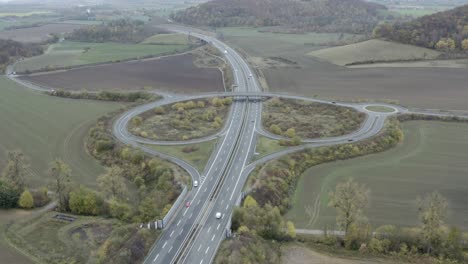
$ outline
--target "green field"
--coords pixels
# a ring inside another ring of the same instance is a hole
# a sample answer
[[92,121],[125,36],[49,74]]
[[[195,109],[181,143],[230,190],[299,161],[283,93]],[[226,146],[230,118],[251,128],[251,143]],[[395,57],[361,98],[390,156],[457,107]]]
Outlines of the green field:
[[256,153],[258,153],[259,154],[254,157],[254,159],[259,159],[268,155],[282,150],[288,147],[282,146],[280,145],[278,140],[271,139],[263,136],[258,136],[257,141],[256,149]]
[[299,228],[322,228],[327,224],[333,225],[335,221],[334,209],[327,208],[328,192],[335,188],[336,183],[350,177],[367,186],[371,191],[371,204],[366,214],[374,227],[386,224],[390,224],[406,226],[418,224],[416,197],[437,190],[448,199],[449,205],[448,223],[468,231],[468,155],[466,150],[468,146],[468,124],[415,121],[403,124],[405,139],[403,143],[393,149],[386,152],[345,161],[341,161],[314,167],[305,172],[299,183],[294,198],[294,206],[286,216]]
[[48,15],[53,13],[50,11],[32,11],[30,12],[0,12],[0,17],[13,17],[11,16],[18,17],[26,17],[34,15]]
[[318,50],[308,53],[308,55],[342,66],[354,63],[374,62],[393,61],[400,61],[424,59],[435,59],[441,54],[439,52],[425,48],[375,39],[370,40],[354,44],[344,46]]
[[267,28],[235,27],[229,27],[223,28],[218,31],[223,34],[224,38],[229,42],[243,49],[252,56],[266,57],[271,56],[286,55],[291,52],[297,53],[298,52],[305,53],[320,46],[328,46],[329,44],[341,41],[349,41],[354,42],[362,38],[364,36],[351,34],[329,33],[316,33],[294,34],[275,33],[265,32],[259,32]]
[[122,106],[121,104],[65,99],[38,94],[20,86],[4,77],[0,77],[0,133],[1,137],[0,144],[0,169],[5,165],[6,152],[10,150],[22,150],[31,162],[31,174],[26,182],[35,187],[49,183],[47,172],[49,163],[58,158],[62,159],[71,166],[73,180],[89,186],[94,186],[96,177],[105,170],[101,165],[85,151],[84,141],[90,128],[100,116],[117,109]]
[[174,53],[188,49],[188,45],[154,45],[132,44],[104,43],[94,43],[72,42],[65,41],[61,43],[51,45],[45,54],[18,62],[15,66],[16,72],[33,71],[46,68],[56,68],[108,62],[138,58],[148,56],[154,56]]
[[[166,154],[168,154],[186,161],[187,162],[192,165],[201,173],[203,172],[208,161],[216,145],[217,140],[209,141],[197,144],[192,144],[173,146],[151,145],[149,147]],[[189,148],[194,147],[198,148],[198,150],[188,153],[183,152],[183,148]]]

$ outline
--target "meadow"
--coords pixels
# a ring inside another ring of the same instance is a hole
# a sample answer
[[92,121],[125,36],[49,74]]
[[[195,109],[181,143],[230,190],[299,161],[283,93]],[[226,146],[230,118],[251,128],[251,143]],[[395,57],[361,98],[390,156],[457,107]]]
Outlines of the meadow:
[[48,184],[50,180],[47,176],[48,166],[54,159],[59,158],[69,164],[72,170],[72,180],[92,187],[96,186],[96,177],[104,172],[104,168],[92,157],[86,152],[85,143],[89,128],[94,124],[99,117],[109,112],[116,110],[122,106],[121,104],[79,100],[63,99],[36,93],[18,85],[5,77],[0,77],[0,122],[4,125],[0,126],[0,168],[4,168],[7,151],[20,150],[24,152],[31,164],[31,173],[26,180],[29,185],[36,187]]
[[328,225],[333,228],[335,221],[335,213],[333,209],[327,207],[329,191],[334,190],[336,183],[352,177],[360,183],[364,184],[371,190],[370,207],[365,213],[374,227],[386,224],[405,226],[410,226],[418,224],[417,205],[416,201],[417,197],[436,190],[447,198],[449,205],[447,223],[468,230],[468,169],[466,150],[468,146],[468,125],[459,123],[413,121],[403,124],[405,140],[395,148],[385,152],[345,161],[339,161],[314,167],[306,171],[301,178],[294,196],[294,206],[287,214],[287,218],[293,221],[298,228],[319,229]]
[[189,48],[187,44],[149,45],[138,44],[98,43],[70,42],[66,41],[60,43],[51,45],[45,54],[20,61],[15,66],[16,72],[35,71],[43,69],[50,69],[90,64],[119,61],[150,56],[154,56],[174,53],[186,50]]

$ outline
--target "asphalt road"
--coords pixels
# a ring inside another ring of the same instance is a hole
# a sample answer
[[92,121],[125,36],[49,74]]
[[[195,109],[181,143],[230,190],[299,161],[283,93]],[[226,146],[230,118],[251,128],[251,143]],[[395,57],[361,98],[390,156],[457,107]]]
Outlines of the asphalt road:
[[[233,208],[239,200],[242,189],[249,175],[258,165],[281,156],[309,148],[342,144],[368,139],[381,131],[388,116],[400,113],[413,113],[404,107],[382,104],[371,104],[391,107],[396,110],[389,114],[366,111],[367,104],[352,104],[319,100],[284,94],[262,93],[256,77],[242,57],[234,50],[213,37],[204,35],[182,27],[175,27],[170,30],[195,36],[209,42],[221,51],[233,68],[237,87],[233,93],[212,93],[185,97],[181,96],[165,95],[163,100],[134,108],[120,116],[113,125],[113,132],[117,139],[123,143],[141,149],[147,153],[170,161],[185,169],[193,179],[199,181],[199,186],[191,189],[186,198],[192,205],[186,209],[183,203],[147,256],[144,263],[161,263],[165,264],[180,263],[212,263],[221,242],[225,239]],[[279,96],[292,99],[306,100],[349,107],[367,113],[367,119],[359,130],[351,134],[339,137],[311,140],[304,140],[307,144],[286,149],[249,163],[254,154],[257,134],[277,139],[282,139],[265,131],[261,125],[262,104],[258,97],[268,97]],[[176,102],[214,96],[228,96],[236,98],[248,98],[248,100],[234,100],[226,125],[221,132],[205,138],[181,142],[164,142],[148,140],[133,135],[127,131],[128,122],[135,116],[158,106]],[[193,166],[178,158],[145,147],[143,144],[157,144],[172,145],[203,142],[215,138],[220,139],[203,173],[199,173]],[[46,87],[41,87],[20,80],[11,74],[11,66],[6,74],[10,79],[31,89],[42,91],[51,90]],[[443,113],[439,111],[414,111],[416,113],[439,116],[453,116],[453,113]],[[222,214],[221,220],[214,217],[217,212]]]

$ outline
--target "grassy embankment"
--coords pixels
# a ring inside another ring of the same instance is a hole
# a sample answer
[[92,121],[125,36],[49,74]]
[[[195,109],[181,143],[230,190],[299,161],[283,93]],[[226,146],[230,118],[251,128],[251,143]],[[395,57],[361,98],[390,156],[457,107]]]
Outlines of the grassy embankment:
[[15,66],[15,71],[20,72],[46,70],[90,64],[121,61],[136,58],[141,58],[145,57],[176,53],[188,49],[188,43],[182,44],[153,45],[135,44],[103,43],[94,43],[72,42],[65,41],[61,43],[51,45],[45,54],[18,62]]
[[201,174],[204,170],[208,160],[213,152],[217,142],[217,140],[209,141],[197,144],[192,144],[172,146],[152,145],[148,146],[155,150],[169,155],[174,156],[186,161],[190,164],[194,166]]
[[0,167],[3,167],[6,159],[6,152],[10,150],[21,149],[30,160],[31,164],[31,175],[26,179],[28,184],[35,186],[48,184],[46,173],[50,162],[57,158],[62,159],[72,167],[72,180],[90,186],[95,186],[95,178],[104,171],[103,167],[86,152],[84,144],[89,129],[99,116],[117,109],[123,105],[118,103],[107,103],[92,101],[77,101],[52,97],[32,92],[1,76],[0,81],[0,120],[3,125],[0,128],[1,139],[0,146]]
[[[418,121],[403,123],[405,140],[395,148],[386,152],[344,161],[340,161],[311,168],[302,175],[295,193],[293,207],[286,216],[293,221],[298,228],[322,228],[326,225],[332,225],[335,221],[335,210],[327,207],[328,199],[328,192],[335,188],[336,183],[352,176],[359,182],[367,185],[371,191],[371,205],[366,214],[373,225],[391,224],[405,226],[410,226],[418,223],[416,197],[435,190],[439,191],[449,200],[449,212],[447,223],[460,227],[464,230],[468,230],[468,217],[467,198],[464,194],[468,192],[468,166],[466,162],[466,149],[468,145],[468,128],[467,124]],[[311,215],[306,212],[311,212],[316,221],[310,222]]]

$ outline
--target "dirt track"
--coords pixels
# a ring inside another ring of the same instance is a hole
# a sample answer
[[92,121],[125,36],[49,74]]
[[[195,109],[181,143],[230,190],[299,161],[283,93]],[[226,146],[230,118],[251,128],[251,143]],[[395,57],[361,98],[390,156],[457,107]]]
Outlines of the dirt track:
[[114,90],[141,90],[147,88],[179,93],[208,92],[224,90],[222,76],[219,70],[211,68],[198,68],[194,66],[192,55],[184,54],[185,55],[171,56],[153,60],[147,60],[139,62],[130,62],[80,68],[67,71],[26,77],[21,78],[45,86],[67,90],[81,90],[85,89],[89,91]]

